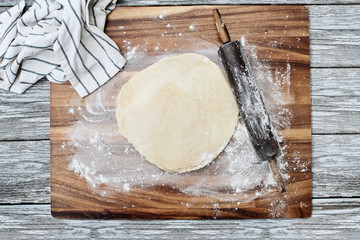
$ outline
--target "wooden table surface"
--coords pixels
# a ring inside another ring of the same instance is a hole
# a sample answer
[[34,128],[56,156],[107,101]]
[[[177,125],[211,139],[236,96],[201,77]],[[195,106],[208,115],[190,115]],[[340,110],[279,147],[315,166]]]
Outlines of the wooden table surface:
[[[360,0],[295,0],[268,0],[261,2],[246,0],[242,1],[228,0],[211,1],[207,0],[185,1],[176,0],[166,1],[118,1],[118,6],[200,4],[285,4],[306,4],[309,10],[310,22],[311,73],[312,118],[313,204],[312,218],[298,219],[230,220],[164,220],[140,221],[120,220],[108,221],[86,220],[63,220],[52,218],[50,211],[50,145],[49,126],[50,120],[49,83],[44,79],[22,95],[12,94],[0,89],[0,239],[66,238],[71,239],[83,238],[138,239],[150,238],[159,239],[201,239],[214,238],[219,239],[244,238],[267,239],[271,238],[292,239],[360,239],[360,83]],[[20,0],[0,0],[0,12],[4,11]],[[31,5],[33,1],[26,0],[27,4]]]

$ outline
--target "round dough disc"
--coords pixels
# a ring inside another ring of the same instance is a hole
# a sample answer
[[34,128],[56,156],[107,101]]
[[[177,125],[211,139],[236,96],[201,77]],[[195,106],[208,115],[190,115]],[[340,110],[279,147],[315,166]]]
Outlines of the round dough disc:
[[204,167],[219,155],[226,146],[234,132],[238,118],[238,107],[230,87],[221,68],[205,56],[191,53],[176,56],[166,57],[133,76],[122,88],[118,98],[118,104],[116,112],[116,116],[120,132],[149,162],[164,170],[172,172],[187,172]]

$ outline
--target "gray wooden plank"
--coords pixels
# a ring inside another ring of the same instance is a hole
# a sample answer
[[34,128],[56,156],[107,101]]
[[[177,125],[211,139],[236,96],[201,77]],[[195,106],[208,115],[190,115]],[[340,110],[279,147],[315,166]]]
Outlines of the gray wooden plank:
[[346,68],[328,69],[311,69],[311,84],[312,106],[312,134],[339,134],[360,133],[360,68]]
[[352,6],[347,5],[341,6],[322,6],[308,6],[309,12],[310,43],[311,55],[311,67],[360,67],[360,41],[360,5]]
[[0,238],[5,239],[37,239],[41,237],[61,239],[173,239],[237,239],[241,238],[252,239],[339,239],[358,239],[360,232],[360,199],[314,199],[313,204],[313,213],[311,218],[301,219],[268,219],[246,220],[156,220],[149,221],[123,220],[62,220],[52,218],[50,214],[50,205],[38,205],[0,206]]
[[[319,68],[320,67],[328,68],[349,67],[360,67],[360,30],[324,30],[310,29],[310,51],[311,67]],[[360,15],[360,10],[358,14]],[[360,26],[360,20],[359,23]]]
[[[360,2],[357,0],[299,0],[295,0],[291,1],[287,0],[268,0],[258,1],[244,0],[240,1],[236,0],[196,0],[196,4],[202,5],[209,4],[318,4],[316,5],[323,4],[357,4]],[[162,0],[118,0],[117,3],[120,6],[137,6],[141,5],[143,6],[166,5],[189,5],[194,4],[195,1],[187,0],[184,1],[180,0],[168,0],[170,1]],[[0,0],[0,6],[12,6],[21,0]],[[26,5],[32,5],[35,0],[25,0]]]
[[0,204],[9,203],[9,204],[32,203],[50,203],[50,144],[48,139],[43,141],[24,141],[0,142]]
[[[39,203],[50,203],[50,188],[49,183],[50,173],[49,140],[43,141],[22,141],[0,142],[0,204]],[[318,135],[313,137],[313,149],[312,153],[313,163],[313,197],[317,198],[322,197],[360,197],[360,166],[358,163],[358,157],[360,154],[360,135]]]
[[[339,30],[359,30],[360,26],[355,23],[359,23],[360,19],[359,12],[359,6],[355,5],[341,5],[343,6],[335,5],[321,5],[317,6],[310,6],[308,7],[310,19],[310,29],[325,30],[330,30],[334,29]],[[357,1],[359,5],[360,1]]]
[[311,67],[360,67],[360,41],[360,5],[351,6],[347,5],[341,6],[324,6],[308,6],[309,14],[310,41],[311,55]]
[[50,101],[49,84],[47,80],[42,80],[33,86],[24,94],[16,94],[0,89],[0,140],[9,140],[28,139],[32,140],[39,139],[50,139]]
[[360,197],[360,167],[359,163],[360,147],[360,135],[319,135],[313,136],[312,147],[312,163],[313,197]]

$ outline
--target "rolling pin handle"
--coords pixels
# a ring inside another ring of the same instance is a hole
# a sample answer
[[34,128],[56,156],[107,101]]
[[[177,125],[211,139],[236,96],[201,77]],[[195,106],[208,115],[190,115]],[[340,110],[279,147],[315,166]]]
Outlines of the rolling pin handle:
[[270,160],[269,161],[270,168],[273,174],[274,178],[276,182],[280,192],[283,193],[285,192],[285,185],[282,177],[280,171],[277,160],[278,159],[274,158]]
[[218,9],[214,9],[213,12],[213,14],[215,18],[215,22],[217,30],[219,34],[221,40],[223,44],[230,42],[231,42],[231,39],[229,33],[225,24],[222,18],[221,17],[220,13]]

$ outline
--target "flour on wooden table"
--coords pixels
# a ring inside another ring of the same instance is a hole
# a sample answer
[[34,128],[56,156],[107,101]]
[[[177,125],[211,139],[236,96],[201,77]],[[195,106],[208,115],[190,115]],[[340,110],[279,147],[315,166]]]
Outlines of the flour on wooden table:
[[[139,187],[168,186],[172,188],[191,195],[207,196],[212,195],[216,196],[219,191],[227,190],[235,195],[256,187],[261,187],[255,194],[259,195],[263,191],[269,191],[268,187],[275,184],[267,162],[261,162],[251,144],[244,124],[240,121],[232,138],[225,150],[208,166],[200,170],[183,174],[165,172],[148,162],[119,134],[115,116],[116,98],[123,84],[132,77],[135,71],[139,71],[156,62],[163,57],[184,53],[181,48],[174,52],[169,51],[160,56],[147,54],[147,45],[131,46],[131,42],[125,41],[125,45],[131,49],[125,55],[128,61],[125,68],[126,72],[122,72],[98,90],[82,100],[75,94],[68,107],[68,112],[75,115],[77,119],[72,129],[68,134],[69,141],[62,144],[73,151],[70,161],[69,169],[83,176],[97,194],[109,196],[115,192],[129,192],[135,186]],[[289,128],[292,114],[285,106],[289,101],[290,77],[291,65],[287,64],[285,68],[276,70],[274,75],[266,63],[259,61],[255,47],[247,44],[243,39],[259,88],[262,93],[275,129]],[[190,42],[197,42],[192,49],[186,51],[204,55],[221,66],[217,53],[218,46],[208,42],[197,39],[186,39]],[[188,176],[196,176],[200,176],[196,182],[187,182]],[[281,168],[286,167],[285,162],[280,159]],[[282,151],[288,150],[284,145]],[[204,153],[204,158],[210,157]],[[278,135],[279,140],[283,138]]]

